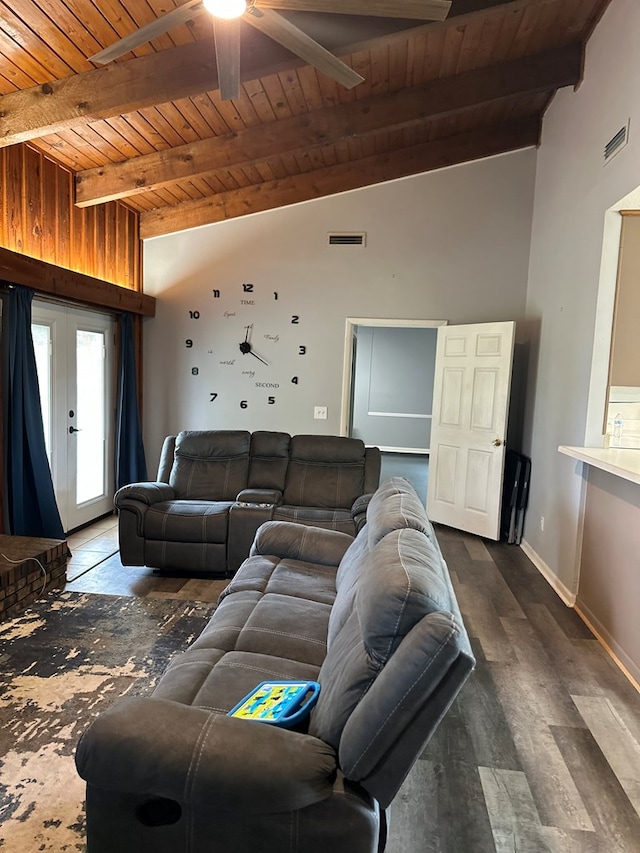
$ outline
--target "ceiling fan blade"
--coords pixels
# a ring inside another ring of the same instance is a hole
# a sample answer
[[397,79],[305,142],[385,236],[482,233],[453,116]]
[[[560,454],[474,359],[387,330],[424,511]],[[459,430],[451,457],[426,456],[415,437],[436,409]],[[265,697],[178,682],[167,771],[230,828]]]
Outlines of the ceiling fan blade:
[[324,12],[369,16],[390,17],[432,21],[443,21],[448,15],[451,5],[450,0],[256,0],[256,6],[260,9],[275,9],[293,11]]
[[266,9],[257,9],[251,5],[242,19],[310,64],[348,89],[362,82],[364,78],[302,31],[276,12]]
[[218,84],[221,98],[226,101],[239,98],[240,82],[240,19],[223,20],[214,18],[213,22],[218,76]]
[[205,11],[202,0],[189,0],[185,4],[161,16],[147,25],[142,27],[130,35],[119,40],[109,47],[90,57],[90,61],[96,64],[105,64],[120,57],[177,26],[195,18]]

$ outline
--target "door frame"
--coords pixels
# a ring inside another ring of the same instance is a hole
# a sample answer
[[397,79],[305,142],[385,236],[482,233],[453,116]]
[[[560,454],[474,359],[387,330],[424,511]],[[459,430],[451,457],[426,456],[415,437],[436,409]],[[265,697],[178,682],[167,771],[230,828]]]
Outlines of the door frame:
[[[372,327],[401,328],[435,328],[448,325],[449,320],[411,319],[346,317],[345,323],[342,393],[340,423],[340,435],[349,436],[349,428],[352,412],[353,374],[354,360],[353,356],[354,350],[355,330],[357,326]],[[380,450],[399,453],[403,452],[416,454],[422,452],[413,448],[384,447]]]

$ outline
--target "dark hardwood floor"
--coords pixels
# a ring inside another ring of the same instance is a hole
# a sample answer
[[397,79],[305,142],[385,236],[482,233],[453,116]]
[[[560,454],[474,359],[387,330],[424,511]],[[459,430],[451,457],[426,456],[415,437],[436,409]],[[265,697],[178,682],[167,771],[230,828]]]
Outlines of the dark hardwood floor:
[[565,606],[517,545],[490,542],[439,526],[437,531],[477,658],[477,668],[409,776],[391,808],[391,837],[386,853],[610,853],[640,852],[640,696],[572,609]]
[[[447,561],[479,664],[407,779],[391,807],[388,853],[640,853],[640,696],[577,615],[560,600],[518,546],[491,542],[438,526],[438,538]],[[123,568],[118,557],[114,517],[72,537],[68,589],[96,593],[215,601],[227,581],[165,576],[147,569]]]

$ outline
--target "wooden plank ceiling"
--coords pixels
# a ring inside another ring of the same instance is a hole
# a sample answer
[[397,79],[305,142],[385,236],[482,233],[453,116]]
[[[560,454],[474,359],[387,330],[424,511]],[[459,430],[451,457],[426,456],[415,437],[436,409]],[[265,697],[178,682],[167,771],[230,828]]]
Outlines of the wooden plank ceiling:
[[141,237],[155,236],[537,144],[542,116],[557,88],[580,83],[584,45],[611,0],[453,0],[447,19],[439,23],[309,12],[285,13],[291,20],[360,73],[365,82],[348,91],[250,27],[242,26],[240,97],[228,102],[219,96],[211,20],[205,13],[104,67],[95,66],[87,58],[182,3],[177,0],[0,0],[0,146],[26,142],[75,173],[76,203],[84,207],[119,198],[140,213]]

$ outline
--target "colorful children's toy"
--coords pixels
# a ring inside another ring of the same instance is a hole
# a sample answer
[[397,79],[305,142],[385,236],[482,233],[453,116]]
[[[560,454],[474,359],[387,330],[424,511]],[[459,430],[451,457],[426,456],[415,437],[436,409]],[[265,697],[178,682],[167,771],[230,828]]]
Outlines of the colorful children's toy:
[[277,682],[263,681],[227,714],[230,716],[267,723],[287,728],[296,724],[308,714],[317,701],[320,690],[320,683],[312,681],[295,681]]

